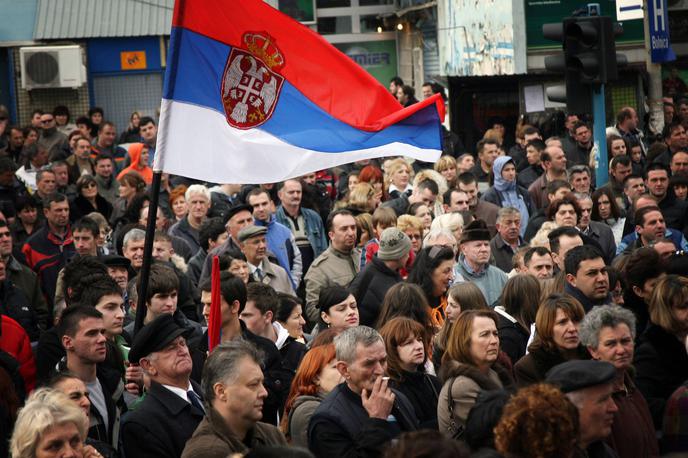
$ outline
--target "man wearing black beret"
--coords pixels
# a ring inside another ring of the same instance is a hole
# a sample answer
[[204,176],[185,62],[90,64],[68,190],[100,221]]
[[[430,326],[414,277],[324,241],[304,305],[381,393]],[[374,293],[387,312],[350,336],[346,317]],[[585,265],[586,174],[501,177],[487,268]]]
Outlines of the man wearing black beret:
[[618,456],[604,441],[611,433],[612,425],[614,421],[614,414],[618,409],[612,397],[616,375],[616,370],[613,365],[607,362],[592,360],[573,360],[553,367],[548,373],[545,381],[558,387],[577,408],[579,413],[579,435],[578,452],[575,456],[584,456],[590,458],[614,458]]
[[200,386],[190,380],[192,361],[186,342],[187,329],[179,325],[172,314],[164,314],[159,316],[145,326],[136,334],[129,355],[129,361],[140,365],[151,381],[147,395],[135,411],[130,414],[122,426],[122,440],[126,457],[147,458],[179,458],[187,441],[203,418],[205,413],[202,403]]

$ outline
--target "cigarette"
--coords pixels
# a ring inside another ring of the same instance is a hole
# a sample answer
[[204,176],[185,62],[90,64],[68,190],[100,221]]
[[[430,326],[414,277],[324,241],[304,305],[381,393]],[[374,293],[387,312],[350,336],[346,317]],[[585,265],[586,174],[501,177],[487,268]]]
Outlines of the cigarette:
[[383,379],[381,380],[385,381],[389,381],[390,377],[386,376],[385,376],[381,378]]

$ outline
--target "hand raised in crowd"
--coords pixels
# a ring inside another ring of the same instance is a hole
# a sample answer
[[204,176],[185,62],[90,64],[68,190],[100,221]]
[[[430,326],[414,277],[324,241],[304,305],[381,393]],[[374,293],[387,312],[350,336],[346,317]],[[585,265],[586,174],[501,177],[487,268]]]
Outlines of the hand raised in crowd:
[[361,395],[363,407],[365,408],[371,418],[377,418],[386,420],[391,412],[395,399],[395,395],[388,386],[388,378],[384,377],[378,377],[374,384],[370,394],[367,389],[363,389]]
[[98,452],[93,446],[87,445],[83,447],[82,452],[82,458],[101,458],[104,456]]
[[142,369],[139,365],[134,365],[126,361],[125,381],[126,379],[125,389],[130,393],[137,396],[141,394],[144,383],[144,374]]

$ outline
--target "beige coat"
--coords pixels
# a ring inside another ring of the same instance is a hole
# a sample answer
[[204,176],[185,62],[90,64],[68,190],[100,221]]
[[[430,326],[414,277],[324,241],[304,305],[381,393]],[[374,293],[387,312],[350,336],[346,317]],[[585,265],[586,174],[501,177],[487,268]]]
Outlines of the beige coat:
[[317,323],[319,315],[318,303],[320,291],[325,287],[335,285],[346,287],[350,284],[360,269],[361,250],[355,248],[351,253],[347,254],[336,250],[331,246],[313,261],[304,279],[306,288],[306,313],[308,318],[311,323]]
[[[496,363],[487,374],[483,374],[474,366],[453,361],[443,363],[440,373],[440,379],[444,381],[442,389],[439,395],[438,406],[438,419],[439,429],[441,433],[449,436],[448,428],[452,417],[458,427],[464,427],[469,412],[474,405],[480,392],[484,390],[502,389],[513,384],[507,371]],[[451,417],[450,414],[450,389],[451,393]]]

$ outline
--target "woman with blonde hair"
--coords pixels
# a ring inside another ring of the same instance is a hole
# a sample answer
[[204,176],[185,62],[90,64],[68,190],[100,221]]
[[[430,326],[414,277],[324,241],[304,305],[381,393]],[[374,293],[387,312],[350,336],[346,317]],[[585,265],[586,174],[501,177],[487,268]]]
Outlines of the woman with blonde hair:
[[414,175],[413,183],[413,187],[417,187],[422,181],[430,180],[436,183],[438,188],[438,193],[434,205],[430,209],[433,215],[437,216],[443,214],[444,210],[442,206],[442,196],[448,191],[449,187],[446,180],[443,175],[433,169],[423,169]]
[[430,231],[433,231],[437,229],[448,229],[454,236],[459,241],[463,232],[464,222],[462,215],[456,211],[438,216],[433,219],[430,227]]
[[434,166],[434,170],[440,173],[446,180],[449,188],[455,188],[457,183],[456,180],[458,175],[457,170],[457,163],[453,156],[445,155],[440,157]]
[[376,199],[376,192],[371,184],[363,182],[360,182],[356,185],[355,185],[349,194],[346,208],[356,215],[362,213],[368,213],[372,214],[379,204],[379,200]]
[[391,200],[392,199],[399,197],[403,194],[410,195],[413,189],[411,182],[411,178],[413,173],[410,165],[404,158],[398,158],[389,161],[385,168],[386,174],[385,180],[388,194]]
[[550,221],[545,221],[537,232],[535,236],[531,239],[530,244],[531,247],[535,247],[539,246],[544,247],[550,249],[549,241],[548,237],[549,233],[558,227],[557,223]]
[[421,220],[417,217],[413,215],[400,215],[397,219],[397,228],[406,234],[412,242],[412,250],[416,255],[422,247],[423,239],[423,225]]
[[10,443],[11,457],[16,458],[34,458],[71,457],[76,458],[102,456],[90,446],[84,446],[88,428],[88,419],[82,410],[63,393],[49,388],[42,388],[33,392],[19,413]]

